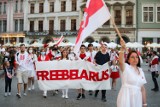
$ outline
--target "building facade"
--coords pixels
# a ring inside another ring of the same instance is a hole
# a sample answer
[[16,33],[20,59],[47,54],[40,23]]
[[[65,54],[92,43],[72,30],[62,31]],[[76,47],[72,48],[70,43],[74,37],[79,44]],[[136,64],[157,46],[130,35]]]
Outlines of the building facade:
[[67,42],[68,41],[75,42],[75,39],[77,35],[77,31],[79,27],[79,13],[81,0],[26,0],[25,3],[26,7],[28,7],[29,8],[25,8],[24,16],[24,20],[25,26],[24,30],[26,34],[26,38],[25,41],[28,42],[28,43],[36,40],[37,41],[45,43],[51,41],[52,41],[53,37],[58,38],[63,34]]
[[137,34],[138,38],[138,42],[143,43],[145,45],[155,42],[153,43],[160,43],[160,0],[137,0],[138,5],[137,6],[137,11],[138,19],[137,24],[138,32],[137,30],[138,36]]
[[23,30],[24,26],[24,12],[23,8],[24,4],[23,0],[1,0],[0,3],[0,40],[1,44],[4,44],[8,42],[15,44],[17,42],[23,42],[24,40],[24,32],[23,34],[24,28]]
[[[84,9],[86,4],[86,0],[2,0],[0,3],[0,39],[2,44],[8,42],[12,43],[23,42],[23,41],[29,43],[36,41],[46,43],[53,40],[53,37],[58,39],[61,35],[65,36],[66,41],[70,41],[74,43],[76,38],[80,23],[83,17]],[[114,18],[115,22],[121,33],[125,41],[127,42],[131,41],[132,42],[136,41],[136,0],[104,0],[110,11],[112,18]],[[101,41],[108,42],[113,41],[119,43],[119,39],[111,21],[108,21],[102,26],[93,33],[85,41],[91,42],[96,41]]]

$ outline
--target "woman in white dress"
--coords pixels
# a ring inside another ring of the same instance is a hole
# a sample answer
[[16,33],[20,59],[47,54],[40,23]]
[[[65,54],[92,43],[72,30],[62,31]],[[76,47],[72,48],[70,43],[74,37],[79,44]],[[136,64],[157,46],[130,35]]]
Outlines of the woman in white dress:
[[122,72],[121,79],[122,77],[122,85],[118,95],[117,102],[117,107],[145,107],[147,106],[146,99],[146,93],[144,85],[146,83],[146,79],[145,78],[144,73],[140,67],[140,60],[136,51],[131,51],[128,55],[126,60],[127,62],[125,63],[124,57],[124,53],[125,49],[126,49],[124,40],[122,38],[120,42],[122,47],[121,48],[119,55],[119,62],[120,68]]
[[37,60],[37,56],[38,55],[34,54],[33,48],[31,47],[28,48],[28,54],[29,52],[28,56],[29,54],[28,59],[28,90],[31,91],[29,90],[34,90],[34,82],[36,74],[35,69],[35,65],[34,64]]

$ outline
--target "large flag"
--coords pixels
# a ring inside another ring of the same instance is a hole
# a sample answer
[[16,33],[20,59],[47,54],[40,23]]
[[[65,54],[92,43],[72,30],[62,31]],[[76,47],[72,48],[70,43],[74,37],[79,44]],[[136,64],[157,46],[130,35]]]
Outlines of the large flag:
[[80,26],[78,35],[76,41],[74,51],[76,53],[78,53],[79,50],[83,40],[99,27],[103,25],[104,23],[110,19],[110,15],[111,16],[109,11],[103,0],[88,0],[86,4],[86,8],[84,14],[83,19]]

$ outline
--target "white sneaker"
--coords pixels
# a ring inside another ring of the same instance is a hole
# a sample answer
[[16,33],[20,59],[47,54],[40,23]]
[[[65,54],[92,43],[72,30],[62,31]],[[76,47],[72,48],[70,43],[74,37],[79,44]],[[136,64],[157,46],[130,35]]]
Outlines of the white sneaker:
[[7,93],[6,92],[4,96],[7,97]]
[[8,95],[11,96],[11,93],[9,91]]
[[42,97],[47,98],[47,95],[45,94],[42,95],[44,96]]
[[16,96],[19,98],[21,98],[21,94],[17,93]]
[[65,97],[67,100],[69,98],[67,94]]
[[28,88],[28,91],[32,90],[30,89],[32,88]]
[[62,95],[62,98],[65,98],[65,95]]
[[25,93],[22,94],[25,96],[27,96],[27,94]]
[[34,90],[35,89],[33,84],[32,86],[32,90]]

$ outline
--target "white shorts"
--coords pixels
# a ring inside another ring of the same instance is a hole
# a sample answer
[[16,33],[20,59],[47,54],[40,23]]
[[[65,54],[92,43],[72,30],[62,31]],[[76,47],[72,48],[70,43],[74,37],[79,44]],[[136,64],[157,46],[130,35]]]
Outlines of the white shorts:
[[18,83],[22,83],[27,84],[28,82],[28,72],[26,71],[17,71],[17,76],[16,76],[18,80]]
[[33,70],[29,70],[28,73],[28,77],[35,77],[35,71]]

